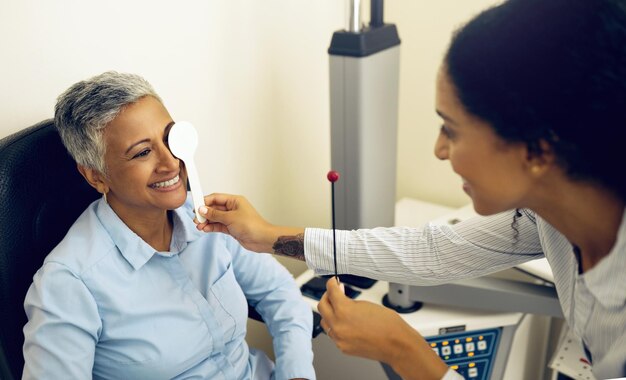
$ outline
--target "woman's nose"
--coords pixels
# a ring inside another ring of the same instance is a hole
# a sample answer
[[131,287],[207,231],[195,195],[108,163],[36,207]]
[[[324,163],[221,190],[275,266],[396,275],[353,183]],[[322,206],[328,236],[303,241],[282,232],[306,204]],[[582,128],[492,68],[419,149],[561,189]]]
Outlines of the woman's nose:
[[448,142],[447,137],[442,134],[444,133],[440,133],[436,141],[434,149],[434,153],[437,158],[441,160],[447,160],[448,158],[449,153]]
[[159,160],[160,166],[165,170],[173,170],[178,169],[180,164],[180,160],[174,156],[170,150],[167,146],[163,144],[159,151]]

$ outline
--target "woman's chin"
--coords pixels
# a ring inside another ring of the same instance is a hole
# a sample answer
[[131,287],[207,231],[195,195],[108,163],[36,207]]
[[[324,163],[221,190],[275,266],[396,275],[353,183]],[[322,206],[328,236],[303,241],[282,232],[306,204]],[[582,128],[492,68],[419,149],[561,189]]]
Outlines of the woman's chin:
[[173,210],[178,208],[182,206],[186,202],[187,196],[187,192],[182,190],[171,192],[166,192],[160,194],[166,199],[160,198],[164,209],[169,210]]
[[479,200],[474,200],[473,198],[473,205],[474,211],[478,214],[482,216],[488,216],[500,213],[501,212],[506,211],[506,209],[502,209],[501,207],[496,207],[492,205],[485,204],[484,202],[480,202]]
[[175,209],[180,207],[184,205],[187,199],[187,193],[186,191],[181,195],[173,202],[173,206],[175,206],[171,209]]
[[492,215],[492,213],[482,209],[483,208],[477,207],[474,203],[474,210],[478,215],[485,216]]
[[463,183],[462,187],[463,191],[471,197],[471,188],[469,184],[465,183]]
[[175,203],[166,208],[168,209],[166,210],[174,210],[179,208],[184,205],[185,202],[183,201],[184,202]]

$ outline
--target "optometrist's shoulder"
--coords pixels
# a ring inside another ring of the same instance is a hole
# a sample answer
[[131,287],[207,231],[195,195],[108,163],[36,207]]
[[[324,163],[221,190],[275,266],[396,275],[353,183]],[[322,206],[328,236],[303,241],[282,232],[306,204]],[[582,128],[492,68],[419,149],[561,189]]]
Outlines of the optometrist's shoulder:
[[296,244],[299,248],[293,249],[294,244],[285,244],[293,241],[304,242],[304,228],[280,226],[272,224],[265,220],[244,196],[220,193],[215,193],[205,196],[204,200],[206,206],[200,207],[199,212],[208,220],[200,224],[196,219],[197,229],[206,232],[222,232],[230,235],[238,241],[246,249],[257,252],[267,252],[285,255],[304,260],[303,244]]

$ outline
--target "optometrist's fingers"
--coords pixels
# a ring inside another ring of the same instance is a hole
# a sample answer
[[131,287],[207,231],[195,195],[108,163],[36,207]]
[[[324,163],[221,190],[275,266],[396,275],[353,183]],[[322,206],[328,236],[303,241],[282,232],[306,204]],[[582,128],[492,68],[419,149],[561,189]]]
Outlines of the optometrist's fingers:
[[228,210],[234,210],[242,200],[245,200],[245,197],[239,195],[224,193],[214,193],[204,196],[205,205],[209,206],[214,207],[219,205],[224,207]]
[[328,322],[324,319],[323,318],[320,322],[320,324],[325,333],[330,337],[330,333],[332,329],[332,328]]
[[201,208],[201,215],[205,216],[210,221],[225,224],[223,225],[228,225],[232,220],[233,215],[228,213],[227,211],[235,211],[239,210],[242,204],[252,207],[243,196],[219,193],[214,193],[204,197],[204,200],[206,207]]
[[326,283],[327,292],[329,295],[331,304],[337,304],[351,299],[345,296],[345,288],[344,284],[339,281],[337,277],[333,277],[328,279]]
[[322,318],[328,322],[332,320],[334,317],[334,312],[333,307],[328,297],[328,293],[326,292],[325,292],[318,303],[318,310],[322,317]]
[[[197,229],[206,232],[220,232],[229,234],[237,240],[244,248],[257,252],[273,252],[273,248],[279,237],[295,235],[305,232],[300,228],[282,227],[273,225],[265,220],[245,197],[238,195],[215,193],[204,197],[205,205],[199,208],[200,214],[206,218],[207,222],[197,224]],[[304,252],[296,258],[304,259]]]

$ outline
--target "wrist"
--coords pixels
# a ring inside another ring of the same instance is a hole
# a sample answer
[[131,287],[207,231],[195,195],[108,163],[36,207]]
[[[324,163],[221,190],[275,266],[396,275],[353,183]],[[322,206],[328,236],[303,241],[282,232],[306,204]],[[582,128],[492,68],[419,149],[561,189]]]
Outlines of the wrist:
[[295,227],[273,226],[271,228],[271,232],[267,235],[271,241],[271,250],[274,254],[286,256],[304,261],[304,228]]
[[390,363],[393,369],[405,380],[418,379],[441,380],[449,368],[430,347],[421,335],[414,330],[412,334],[403,335],[402,339],[397,345]]

